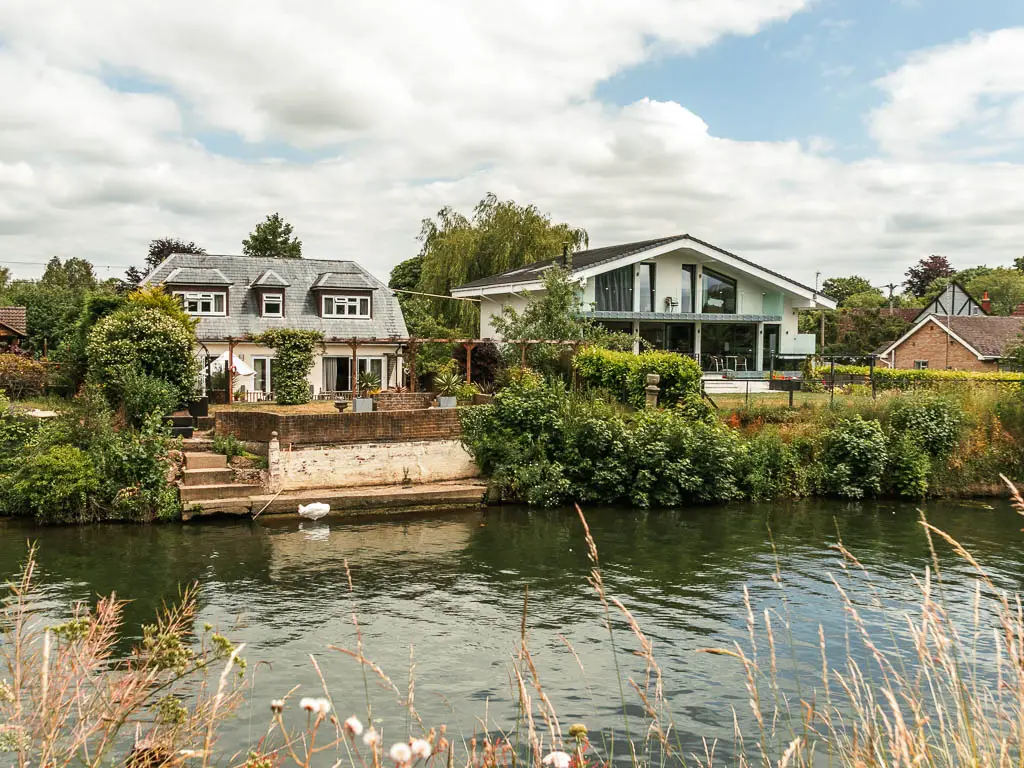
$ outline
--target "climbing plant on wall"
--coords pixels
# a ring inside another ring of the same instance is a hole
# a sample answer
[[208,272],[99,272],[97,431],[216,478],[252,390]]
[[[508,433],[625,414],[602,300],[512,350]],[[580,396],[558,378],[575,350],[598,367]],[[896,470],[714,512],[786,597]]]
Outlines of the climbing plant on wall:
[[275,350],[274,385],[275,400],[280,404],[290,405],[308,403],[311,398],[308,376],[312,370],[317,347],[323,343],[323,337],[320,332],[289,329],[271,329],[252,338],[255,343]]

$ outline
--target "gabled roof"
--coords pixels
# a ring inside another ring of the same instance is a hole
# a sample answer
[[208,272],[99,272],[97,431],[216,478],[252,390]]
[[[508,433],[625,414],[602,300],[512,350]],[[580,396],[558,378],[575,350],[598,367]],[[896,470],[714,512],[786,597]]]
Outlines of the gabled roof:
[[963,287],[960,283],[954,280],[949,283],[944,291],[937,296],[923,309],[914,317],[914,322],[930,315],[955,316],[966,316],[987,315],[983,308]]
[[985,315],[941,317],[936,315],[930,315],[923,318],[901,337],[886,347],[880,354],[884,356],[889,354],[923,327],[927,322],[933,322],[980,358],[1001,358],[1016,341],[1020,340],[1024,325],[1024,317],[1014,316],[993,316]]
[[5,307],[0,307],[0,326],[19,336],[27,336],[27,327],[26,308],[23,306],[9,306]]
[[208,267],[197,267],[185,266],[174,269],[163,278],[162,282],[168,285],[229,286],[231,282],[220,269]]
[[[657,249],[676,244],[681,248],[694,245],[741,263],[803,292],[811,293],[833,306],[834,301],[819,291],[790,279],[781,274],[688,234],[673,236],[587,250],[574,253],[570,256],[572,269],[574,274],[639,255]],[[496,275],[475,280],[453,289],[460,292],[499,286],[513,286],[540,281],[543,271],[561,261],[560,257],[541,261]]]
[[272,269],[267,269],[256,278],[252,285],[259,287],[280,287],[285,288],[291,285]]
[[[143,280],[144,284],[164,285],[174,272],[194,276],[196,270],[216,271],[224,276],[229,286],[226,316],[202,316],[196,331],[200,340],[222,340],[229,337],[240,338],[274,328],[289,328],[320,331],[327,338],[371,338],[408,337],[408,332],[395,294],[355,262],[343,260],[327,260],[253,257],[233,255],[193,254],[172,254]],[[350,286],[372,291],[372,317],[368,319],[322,318],[319,311],[320,292],[311,288],[325,274],[343,276]],[[284,318],[261,317],[257,280],[272,273],[288,286]]]

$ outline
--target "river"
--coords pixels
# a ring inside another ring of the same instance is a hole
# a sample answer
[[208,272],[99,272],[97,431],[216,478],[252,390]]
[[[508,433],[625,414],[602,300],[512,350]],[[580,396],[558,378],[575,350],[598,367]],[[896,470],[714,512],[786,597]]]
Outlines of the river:
[[[125,620],[133,632],[186,582],[201,584],[201,618],[247,646],[245,654],[257,679],[252,701],[224,730],[222,747],[240,747],[258,737],[266,722],[269,701],[299,683],[300,694],[317,695],[318,684],[308,656],[316,654],[340,714],[365,713],[363,679],[355,663],[326,645],[355,646],[351,612],[359,614],[367,652],[405,691],[411,645],[415,650],[415,704],[426,722],[469,735],[486,712],[494,725],[508,727],[514,712],[508,674],[519,636],[524,590],[529,587],[528,625],[531,648],[546,691],[566,725],[579,720],[604,731],[622,726],[619,687],[598,600],[587,582],[589,564],[580,522],[571,510],[492,509],[395,519],[310,524],[293,518],[146,526],[114,525],[42,529],[0,520],[0,577],[14,574],[29,538],[39,543],[43,608],[59,618],[70,602],[112,592],[130,601]],[[914,504],[845,504],[816,500],[789,504],[741,505],[662,512],[597,508],[586,513],[599,549],[607,590],[625,603],[651,638],[665,677],[665,693],[686,749],[701,751],[701,737],[721,739],[720,753],[730,750],[733,706],[749,722],[741,669],[734,659],[695,652],[700,648],[745,642],[744,586],[759,614],[767,607],[784,614],[776,568],[789,601],[797,663],[812,671],[817,663],[817,625],[839,646],[848,621],[829,577],[848,579],[834,550],[838,529],[845,544],[869,569],[882,602],[896,613],[915,596],[911,575],[922,573],[930,558]],[[928,519],[964,542],[1002,585],[1017,590],[1024,576],[1023,522],[1004,501],[929,503]],[[954,601],[969,611],[970,580],[965,566],[943,547],[939,558]],[[374,706],[390,736],[399,736],[406,722],[391,693],[372,686]],[[642,675],[627,628],[615,622],[624,674]],[[637,700],[626,690],[629,715],[639,716]],[[351,568],[356,594],[349,594],[344,562]],[[561,638],[574,646],[585,674]]]

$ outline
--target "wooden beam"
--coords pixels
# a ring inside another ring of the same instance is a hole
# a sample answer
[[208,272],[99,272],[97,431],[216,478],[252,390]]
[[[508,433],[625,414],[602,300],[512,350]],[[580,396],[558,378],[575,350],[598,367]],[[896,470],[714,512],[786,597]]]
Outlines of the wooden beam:
[[471,360],[472,351],[476,345],[475,343],[465,342],[463,346],[465,350],[466,360],[466,383],[472,383],[471,372],[472,374],[472,358]]

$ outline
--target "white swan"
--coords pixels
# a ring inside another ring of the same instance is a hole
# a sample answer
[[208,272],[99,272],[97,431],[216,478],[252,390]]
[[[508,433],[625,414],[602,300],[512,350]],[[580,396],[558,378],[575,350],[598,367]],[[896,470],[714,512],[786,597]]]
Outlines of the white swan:
[[305,505],[298,505],[298,514],[303,517],[315,521],[329,514],[331,508],[329,504],[320,502],[316,502]]

